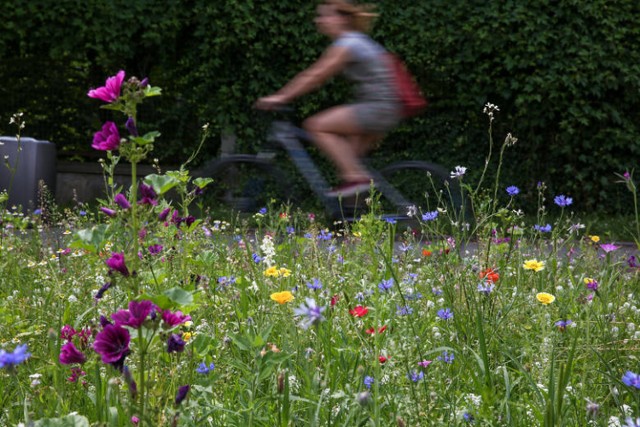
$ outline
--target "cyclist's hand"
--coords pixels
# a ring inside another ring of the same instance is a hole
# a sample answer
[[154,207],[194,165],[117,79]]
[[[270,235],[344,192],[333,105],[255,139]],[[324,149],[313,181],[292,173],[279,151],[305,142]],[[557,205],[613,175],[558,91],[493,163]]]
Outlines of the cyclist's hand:
[[259,109],[266,110],[274,110],[279,108],[286,104],[284,97],[280,95],[271,95],[264,97],[260,98],[255,102],[254,107]]

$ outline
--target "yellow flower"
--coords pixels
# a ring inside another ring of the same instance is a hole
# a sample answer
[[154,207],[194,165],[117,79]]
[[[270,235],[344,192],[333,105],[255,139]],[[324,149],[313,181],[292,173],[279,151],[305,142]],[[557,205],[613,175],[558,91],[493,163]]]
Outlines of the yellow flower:
[[523,265],[523,268],[527,270],[533,270],[536,272],[540,271],[544,269],[544,263],[543,261],[539,261],[535,259],[530,259],[532,260],[526,260]]
[[272,266],[270,267],[264,271],[264,275],[268,277],[278,277],[280,274],[280,272],[276,266]]
[[597,243],[600,241],[600,237],[596,235],[592,235],[590,236],[589,236],[592,242]]
[[595,282],[595,279],[587,277],[586,276],[583,280],[584,284],[587,285],[588,285]]
[[553,303],[555,300],[555,296],[551,294],[543,292],[536,294],[536,296],[537,300],[543,304],[546,305]]
[[284,304],[291,301],[295,298],[291,292],[289,291],[284,291],[280,292],[277,292],[270,295],[270,298],[280,304]]
[[279,274],[284,277],[289,277],[291,274],[291,270],[283,267],[279,269]]
[[189,341],[192,337],[192,333],[190,332],[184,332],[182,336],[182,338],[185,342]]

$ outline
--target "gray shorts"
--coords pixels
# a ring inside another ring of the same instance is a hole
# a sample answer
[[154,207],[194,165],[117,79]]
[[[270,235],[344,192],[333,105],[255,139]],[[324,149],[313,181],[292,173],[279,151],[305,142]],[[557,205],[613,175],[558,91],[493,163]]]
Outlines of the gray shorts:
[[356,121],[359,127],[366,133],[383,134],[389,131],[399,123],[402,117],[400,106],[393,102],[361,102],[350,104],[355,110]]

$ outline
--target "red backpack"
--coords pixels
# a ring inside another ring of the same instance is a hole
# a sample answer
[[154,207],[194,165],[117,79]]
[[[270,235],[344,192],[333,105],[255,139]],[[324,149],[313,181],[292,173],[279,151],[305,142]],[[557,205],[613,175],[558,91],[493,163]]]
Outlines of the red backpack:
[[402,60],[396,54],[388,53],[395,82],[398,93],[402,106],[402,114],[405,118],[414,116],[422,113],[428,104],[426,98],[424,97],[420,88]]

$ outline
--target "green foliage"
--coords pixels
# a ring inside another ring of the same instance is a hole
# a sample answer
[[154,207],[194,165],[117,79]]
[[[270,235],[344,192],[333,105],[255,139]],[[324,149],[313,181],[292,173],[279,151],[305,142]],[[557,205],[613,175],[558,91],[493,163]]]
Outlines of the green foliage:
[[[614,183],[614,175],[632,167],[640,152],[637,142],[640,135],[640,48],[637,43],[640,30],[633,20],[640,12],[638,1],[622,0],[613,5],[606,0],[553,2],[548,0],[489,2],[384,0],[376,1],[380,15],[373,36],[405,59],[428,95],[431,105],[426,114],[406,122],[390,135],[379,151],[382,158],[421,158],[449,166],[468,165],[472,177],[483,169],[487,124],[477,115],[488,101],[501,107],[494,128],[499,139],[509,131],[519,138],[518,148],[505,154],[504,180],[524,188],[533,188],[537,181],[545,181],[553,192],[560,189],[574,197],[580,210],[628,208],[631,199]],[[0,133],[10,132],[5,119],[18,110],[26,112],[30,136],[55,142],[63,155],[85,158],[97,155],[90,149],[91,136],[110,113],[93,111],[94,100],[86,98],[88,88],[102,85],[105,76],[125,68],[128,76],[149,77],[153,85],[162,86],[169,95],[153,100],[153,112],[141,107],[140,117],[148,127],[163,133],[155,143],[155,156],[170,164],[186,158],[196,148],[201,125],[209,121],[214,137],[228,131],[237,134],[240,150],[252,151],[264,136],[265,127],[250,108],[255,99],[280,87],[297,72],[314,61],[328,42],[316,33],[312,20],[315,2],[289,0],[276,2],[187,0],[85,1],[18,0],[5,12],[5,30],[0,35],[1,80]],[[348,87],[333,81],[328,87],[302,99],[297,106],[301,117],[348,98]],[[212,142],[202,150],[200,160],[215,155],[219,144]]]

